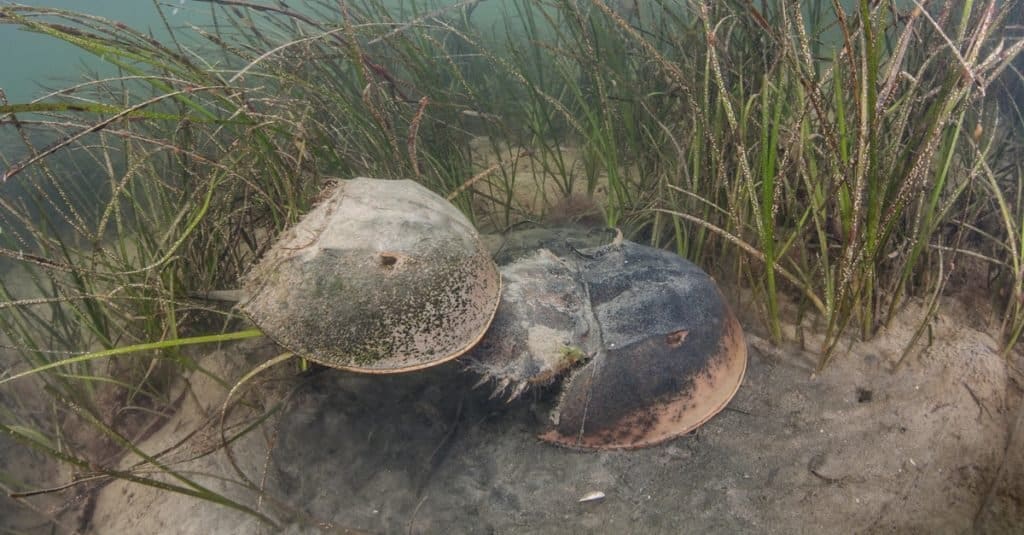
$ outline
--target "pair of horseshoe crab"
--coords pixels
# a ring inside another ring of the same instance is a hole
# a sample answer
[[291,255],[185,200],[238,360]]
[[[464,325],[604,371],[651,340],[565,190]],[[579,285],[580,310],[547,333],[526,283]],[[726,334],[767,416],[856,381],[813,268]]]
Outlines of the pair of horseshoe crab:
[[741,329],[711,277],[686,260],[668,252],[617,239],[608,244],[580,249],[556,240],[506,254],[500,269],[468,220],[451,204],[414,181],[359,178],[340,182],[332,194],[283,235],[247,276],[241,311],[278,344],[321,365],[357,372],[380,374],[419,370],[460,357],[468,368],[496,386],[494,394],[514,399],[532,386],[549,384],[567,374],[550,428],[539,437],[547,442],[578,449],[628,449],[653,445],[692,431],[724,408],[736,392],[745,372],[747,353]]

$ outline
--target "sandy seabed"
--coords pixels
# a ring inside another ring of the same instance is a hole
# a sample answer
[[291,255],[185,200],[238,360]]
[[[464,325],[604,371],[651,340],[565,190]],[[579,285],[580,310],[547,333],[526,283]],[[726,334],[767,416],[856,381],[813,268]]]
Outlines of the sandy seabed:
[[[873,341],[844,346],[824,373],[813,375],[814,358],[794,349],[776,349],[749,333],[750,363],[745,381],[730,407],[693,433],[658,446],[635,451],[575,452],[537,441],[555,391],[541,392],[511,404],[488,399],[488,390],[456,362],[417,374],[377,377],[326,370],[300,377],[269,371],[243,397],[259,406],[237,405],[230,419],[239,423],[280,401],[283,410],[230,447],[238,468],[261,492],[239,484],[242,479],[219,444],[216,422],[227,391],[198,373],[182,387],[190,389],[175,417],[141,445],[149,453],[171,448],[163,460],[208,487],[260,510],[290,532],[455,533],[676,533],[683,532],[832,533],[1007,533],[1024,531],[1024,445],[1019,381],[998,353],[994,338],[959,321],[962,310],[944,310],[933,324],[934,341],[892,370],[922,311],[912,305]],[[247,514],[182,495],[117,481],[98,488],[89,528],[92,533],[276,533]],[[266,342],[248,341],[206,356],[205,367],[235,377],[280,351]],[[581,497],[599,490],[605,499],[580,504]]]
[[[258,428],[230,444],[233,462],[221,444],[218,422],[228,389],[201,373],[183,379],[172,396],[182,400],[176,413],[139,446],[176,471],[275,520],[280,527],[269,527],[248,514],[194,498],[121,481],[94,481],[26,499],[22,504],[0,496],[0,526],[22,532],[50,532],[46,519],[56,519],[67,533],[214,533],[237,534],[290,532],[451,533],[1024,533],[1024,417],[1021,375],[998,354],[997,340],[974,320],[980,312],[949,298],[931,326],[932,341],[895,366],[924,313],[920,304],[911,303],[871,341],[841,344],[830,366],[814,375],[817,357],[793,347],[775,348],[756,334],[756,314],[735,306],[747,332],[750,360],[745,380],[728,408],[694,432],[658,446],[634,451],[578,452],[551,446],[535,438],[546,429],[557,387],[534,392],[511,404],[489,399],[490,390],[456,361],[427,371],[397,376],[362,376],[329,369],[294,377],[284,365],[258,376],[230,413],[229,434],[275,406],[279,409]],[[248,340],[204,356],[202,367],[233,381],[283,350],[263,340]],[[2,470],[43,487],[67,483],[72,477],[47,458],[35,455],[0,435]],[[0,403],[13,410],[48,411],[46,397],[34,395],[37,384],[23,381],[0,393]],[[182,483],[147,467],[135,472],[178,484]],[[580,503],[582,496],[601,491],[604,499]],[[128,456],[120,461],[122,469],[135,465],[139,459]],[[816,348],[820,342],[808,334],[807,346]]]

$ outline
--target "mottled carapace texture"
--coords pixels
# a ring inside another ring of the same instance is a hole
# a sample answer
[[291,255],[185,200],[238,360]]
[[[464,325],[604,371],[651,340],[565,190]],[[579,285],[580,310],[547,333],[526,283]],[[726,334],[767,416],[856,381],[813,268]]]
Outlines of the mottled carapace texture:
[[326,366],[369,373],[409,372],[460,356],[480,340],[492,320],[500,295],[500,279],[496,266],[469,221],[450,203],[413,181],[358,178],[341,182],[328,198],[285,233],[247,277],[247,299],[241,309],[270,337],[290,350]]
[[503,293],[495,319],[488,334],[465,358],[468,369],[495,383],[494,394],[511,400],[523,393],[528,387],[548,384],[598,350],[600,339],[595,321],[586,302],[586,292],[574,260],[560,258],[547,249],[541,249],[502,268]]
[[563,247],[557,255],[544,248],[530,255],[511,255],[515,260],[501,268],[506,287],[492,330],[467,359],[468,367],[496,383],[496,394],[515,398],[529,386],[548,383],[558,376],[570,371],[556,410],[553,428],[540,438],[564,446],[583,449],[627,449],[652,445],[690,432],[723,409],[736,392],[743,378],[747,356],[742,330],[711,277],[691,263],[671,253],[624,241],[590,248]]

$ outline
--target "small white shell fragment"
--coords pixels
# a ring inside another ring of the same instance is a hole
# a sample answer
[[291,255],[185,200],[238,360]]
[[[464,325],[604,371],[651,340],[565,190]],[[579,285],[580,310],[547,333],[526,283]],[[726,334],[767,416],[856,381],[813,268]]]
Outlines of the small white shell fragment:
[[580,504],[583,503],[603,500],[605,498],[605,494],[600,491],[593,491],[586,494],[578,500]]

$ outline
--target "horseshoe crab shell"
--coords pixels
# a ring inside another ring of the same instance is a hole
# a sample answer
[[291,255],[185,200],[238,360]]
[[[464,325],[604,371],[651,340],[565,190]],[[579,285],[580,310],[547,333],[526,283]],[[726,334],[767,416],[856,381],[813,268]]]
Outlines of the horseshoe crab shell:
[[600,342],[595,323],[588,313],[585,290],[574,263],[560,258],[547,249],[540,249],[502,269],[503,293],[491,330],[469,355],[466,366],[484,376],[481,384],[493,378],[496,384],[492,397],[503,396],[510,400],[515,399],[529,387],[549,384],[565,372],[596,351]]
[[[688,433],[722,410],[735,394],[745,373],[747,354],[741,328],[711,277],[678,255],[628,242],[575,251],[556,258],[578,283],[582,297],[555,300],[556,288],[542,287],[519,295],[506,291],[493,328],[480,347],[506,349],[505,353],[472,352],[469,366],[517,396],[528,385],[548,381],[551,376],[571,370],[555,410],[552,428],[540,436],[545,441],[576,449],[628,449],[649,446]],[[523,341],[554,330],[577,357],[570,362],[559,358],[558,349],[524,342],[512,347],[489,341],[493,334],[516,332]],[[502,268],[511,288],[518,284],[516,276],[527,264],[534,271],[553,266],[544,254],[520,259]],[[552,325],[570,326],[552,330]]]
[[244,293],[250,297],[239,306],[262,331],[286,348],[325,366],[367,373],[404,372],[428,367],[457,357],[476,344],[490,325],[499,301],[500,277],[497,268],[469,221],[451,204],[414,181],[359,178],[340,182],[332,194],[283,235],[247,277]]
[[634,448],[652,445],[688,433],[722,410],[737,392],[746,370],[747,354],[742,330],[711,277],[691,263],[671,253],[627,242],[598,251],[583,272],[591,304],[601,330],[602,350],[588,364],[571,376],[558,403],[558,422],[540,438],[566,446],[591,449]]

